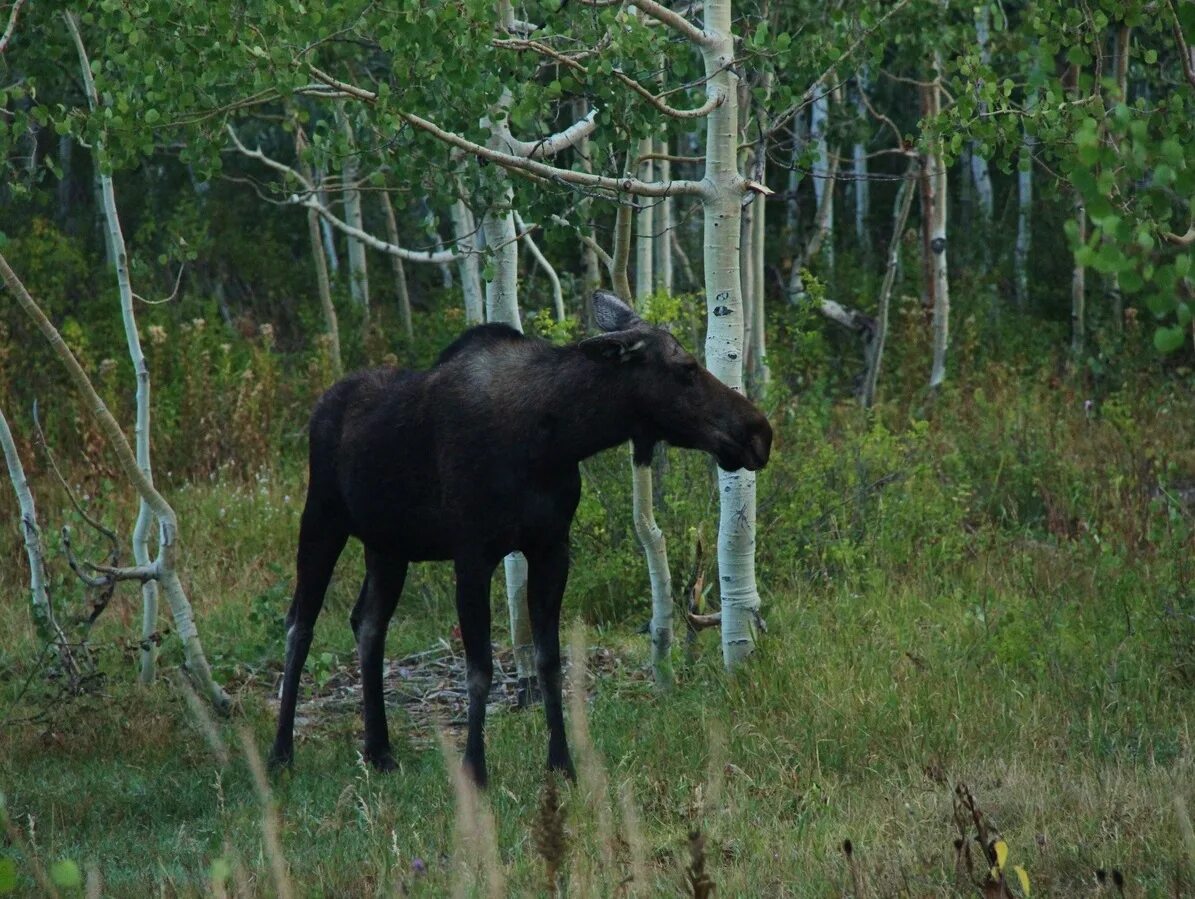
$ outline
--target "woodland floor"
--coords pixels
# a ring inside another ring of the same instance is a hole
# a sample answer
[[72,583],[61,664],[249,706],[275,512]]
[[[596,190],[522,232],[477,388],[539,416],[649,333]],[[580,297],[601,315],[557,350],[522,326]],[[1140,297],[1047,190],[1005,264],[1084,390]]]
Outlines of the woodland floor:
[[[577,546],[564,620],[587,619],[580,638],[589,649],[587,702],[567,709],[577,755],[594,759],[581,783],[561,788],[566,817],[562,869],[569,895],[689,895],[690,830],[703,833],[707,874],[721,896],[973,896],[987,872],[968,812],[959,826],[955,789],[962,783],[1008,847],[1008,871],[1023,865],[1036,896],[1098,896],[1097,872],[1121,871],[1129,896],[1193,894],[1195,759],[1191,736],[1195,616],[1190,509],[1148,487],[1118,481],[1156,436],[1187,456],[1191,398],[1167,406],[1169,419],[1119,426],[1083,418],[1082,403],[1019,418],[1011,395],[959,399],[946,428],[892,428],[848,418],[792,424],[761,487],[761,577],[768,628],[749,666],[731,677],[723,671],[715,633],[701,634],[695,660],[676,647],[676,688],[657,695],[648,668],[646,585],[633,543],[610,544],[603,509],[589,486],[574,533]],[[103,896],[207,896],[226,875],[228,895],[277,895],[274,865],[281,860],[299,896],[544,894],[542,799],[546,730],[540,711],[513,709],[500,586],[493,593],[500,672],[487,729],[493,837],[461,813],[436,730],[461,721],[462,680],[447,566],[415,566],[387,638],[388,712],[399,772],[379,777],[357,761],[361,726],[348,616],[363,570],[358,548],[349,549],[336,572],[308,664],[294,772],[271,783],[281,850],[272,852],[246,746],[264,751],[271,738],[302,471],[282,469],[246,485],[194,482],[170,492],[190,534],[187,578],[209,655],[236,700],[235,714],[215,727],[228,758],[213,750],[173,678],[178,652],[167,637],[160,680],[147,690],[134,685],[136,591],[120,591],[92,634],[105,675],[87,695],[63,699],[38,668],[20,569],[1,572],[0,657],[0,784],[15,839],[0,855],[15,864],[17,895],[37,895],[36,867],[68,859],[103,879]],[[683,489],[662,521],[671,537],[678,583],[686,576]],[[608,493],[625,479],[624,453],[587,469]],[[621,578],[622,617],[594,610],[604,588]],[[698,477],[677,456],[669,478]],[[491,853],[497,858],[488,888],[478,879]],[[1010,410],[1006,419],[984,418],[998,402]],[[61,572],[53,583],[59,596],[72,589]]]

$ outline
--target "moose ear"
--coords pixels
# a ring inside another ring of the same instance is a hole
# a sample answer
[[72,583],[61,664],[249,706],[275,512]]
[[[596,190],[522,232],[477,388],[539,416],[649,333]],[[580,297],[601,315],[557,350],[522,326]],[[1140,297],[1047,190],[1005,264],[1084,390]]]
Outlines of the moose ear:
[[593,313],[597,327],[604,332],[613,332],[627,330],[643,324],[641,320],[627,304],[615,294],[602,290],[598,290],[593,293],[592,302]]
[[625,362],[630,361],[642,354],[647,342],[647,335],[637,330],[621,330],[600,335],[582,340],[578,345],[583,352],[592,359]]

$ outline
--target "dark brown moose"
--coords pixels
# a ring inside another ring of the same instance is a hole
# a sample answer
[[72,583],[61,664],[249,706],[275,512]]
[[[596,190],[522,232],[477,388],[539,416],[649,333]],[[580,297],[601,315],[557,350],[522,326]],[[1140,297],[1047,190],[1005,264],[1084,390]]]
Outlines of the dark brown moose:
[[490,581],[498,562],[511,551],[522,551],[529,564],[528,604],[549,732],[548,768],[573,773],[562,714],[559,620],[569,565],[569,531],[582,489],[578,463],[604,449],[633,440],[637,463],[646,464],[657,441],[710,453],[724,470],[761,469],[768,461],[773,432],[764,416],[745,398],[717,380],[665,330],[646,323],[615,295],[600,291],[593,298],[595,320],[604,333],[560,348],[497,324],[473,327],[444,350],[430,371],[377,369],[349,375],[320,398],[310,421],[310,481],[299,533],[296,592],[287,616],[287,647],[278,729],[270,760],[279,767],[293,760],[293,727],[299,681],[333,568],[350,535],[363,542],[367,573],[351,618],[361,664],[366,759],[381,771],[394,768],[384,708],[382,678],[384,637],[411,561],[453,560],[456,578],[456,603],[466,657],[469,704],[465,768],[480,786],[487,782],[483,729],[492,676]]

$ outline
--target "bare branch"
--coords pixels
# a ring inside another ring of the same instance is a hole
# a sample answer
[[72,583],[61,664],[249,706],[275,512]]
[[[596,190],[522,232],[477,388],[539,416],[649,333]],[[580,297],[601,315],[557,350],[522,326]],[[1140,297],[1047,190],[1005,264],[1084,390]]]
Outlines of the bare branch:
[[521,238],[525,244],[538,265],[544,271],[550,282],[552,289],[555,315],[558,321],[562,321],[566,318],[561,282],[554,268],[549,262],[531,237],[531,233],[535,226],[528,228],[523,221],[521,215],[515,210],[513,213],[516,226],[521,233]]
[[8,23],[3,35],[0,35],[0,54],[4,53],[15,32],[19,13],[26,0],[16,0],[11,10]]
[[148,305],[160,305],[170,302],[176,298],[178,294],[182,276],[185,267],[185,263],[181,263],[173,290],[170,295],[162,299],[156,300],[148,300],[135,293],[131,294],[134,298]]
[[525,141],[515,138],[510,131],[505,119],[498,124],[498,130],[502,140],[514,155],[530,159],[538,159],[552,156],[569,148],[592,133],[596,127],[597,108],[593,108],[583,117],[565,129],[561,131],[537,141]]
[[577,71],[584,72],[585,68],[574,58],[554,49],[540,41],[510,38],[511,39],[495,39],[491,42],[495,47],[519,51],[526,50],[531,50],[554,60]]
[[1195,90],[1195,56],[1187,42],[1175,9],[1171,0],[1164,0],[1172,18],[1172,28],[1180,53],[1181,63],[1185,76],[1191,87]]
[[681,195],[701,196],[704,189],[700,182],[684,180],[664,182],[645,182],[632,178],[614,178],[566,169],[485,147],[452,132],[446,131],[434,123],[412,113],[400,113],[406,121],[444,142],[484,159],[511,169],[538,175],[549,180],[617,193],[629,193],[644,196],[663,197]]
[[370,103],[376,102],[378,98],[378,93],[339,80],[308,62],[307,69],[313,77],[339,92],[364,101]]
[[632,5],[653,18],[670,27],[699,47],[703,47],[710,43],[711,39],[703,30],[686,19],[678,13],[653,0],[627,0]]
[[686,611],[686,618],[689,625],[694,631],[698,631],[711,628],[717,628],[721,627],[722,619],[721,611],[709,614],[697,614]]
[[268,167],[294,178],[302,185],[307,192],[313,193],[315,188],[312,182],[295,169],[266,156],[260,149],[254,150],[248,149],[240,140],[231,124],[226,124],[226,129],[236,147],[242,154],[259,161]]
[[1161,235],[1168,241],[1181,247],[1186,247],[1195,245],[1195,223],[1193,223],[1184,234],[1180,235],[1173,232],[1165,232]]
[[317,200],[314,194],[303,196],[297,194],[290,197],[290,203],[314,210],[334,227],[343,233],[359,240],[378,251],[399,257],[407,261],[441,264],[455,261],[461,253],[455,250],[417,251],[407,249],[380,239],[375,236],[353,226],[339,218]]
[[70,486],[62,474],[46,438],[40,422],[39,405],[35,400],[32,409],[32,419],[37,440],[45,454],[51,468],[65,492],[73,508],[83,521],[106,538],[109,543],[109,564],[115,564],[119,559],[119,540],[116,533],[91,517],[82,507]]
[[618,69],[614,69],[613,73],[618,80],[629,87],[657,110],[669,116],[680,119],[700,118],[706,116],[725,101],[725,97],[721,91],[716,90],[711,91],[705,103],[693,109],[679,109],[669,105],[638,82]]

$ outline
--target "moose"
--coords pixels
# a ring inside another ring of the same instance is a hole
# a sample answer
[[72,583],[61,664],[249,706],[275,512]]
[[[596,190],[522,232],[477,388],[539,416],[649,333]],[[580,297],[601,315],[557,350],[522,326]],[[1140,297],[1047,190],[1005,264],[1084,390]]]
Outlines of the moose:
[[309,485],[299,531],[296,589],[287,616],[286,655],[277,732],[270,759],[275,767],[291,765],[298,684],[333,569],[350,535],[363,543],[366,575],[351,617],[363,680],[364,758],[380,771],[394,770],[384,705],[382,675],[384,639],[411,561],[452,560],[456,579],[456,605],[466,660],[468,705],[465,769],[479,787],[487,783],[483,730],[492,677],[490,579],[500,560],[513,551],[523,552],[529,565],[528,607],[549,734],[548,767],[575,776],[563,722],[559,622],[569,565],[569,531],[581,494],[580,462],[602,450],[631,440],[637,464],[647,464],[656,442],[705,451],[725,470],[762,469],[768,461],[773,433],[764,415],[745,397],[719,382],[667,330],[645,323],[618,296],[598,290],[591,303],[600,334],[560,348],[497,323],[472,327],[444,350],[429,371],[374,369],[346,376],[318,399],[309,424]]

